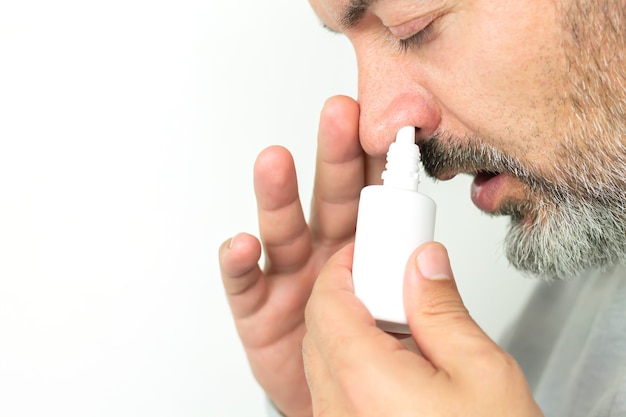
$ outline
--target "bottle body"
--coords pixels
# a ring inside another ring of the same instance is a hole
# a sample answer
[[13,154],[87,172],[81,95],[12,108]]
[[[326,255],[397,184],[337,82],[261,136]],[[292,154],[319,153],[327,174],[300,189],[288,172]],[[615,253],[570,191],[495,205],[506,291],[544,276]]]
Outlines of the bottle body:
[[410,334],[405,315],[403,300],[403,285],[405,268],[412,252],[422,243],[433,240],[436,210],[436,206],[433,200],[425,195],[415,191],[385,186],[375,185],[362,189],[358,211],[353,264],[353,275],[355,294],[365,305],[376,320],[379,327],[387,332]]

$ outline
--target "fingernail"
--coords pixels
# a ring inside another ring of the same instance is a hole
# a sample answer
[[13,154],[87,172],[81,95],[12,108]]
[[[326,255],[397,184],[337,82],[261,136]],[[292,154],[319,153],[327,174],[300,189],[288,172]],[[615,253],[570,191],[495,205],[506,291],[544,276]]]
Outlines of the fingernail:
[[441,244],[430,244],[419,253],[416,259],[417,266],[424,278],[432,280],[451,280],[452,274],[446,249]]
[[234,235],[236,236],[231,237],[228,242],[228,246],[227,244],[228,249],[231,249],[233,246],[234,242],[238,235]]

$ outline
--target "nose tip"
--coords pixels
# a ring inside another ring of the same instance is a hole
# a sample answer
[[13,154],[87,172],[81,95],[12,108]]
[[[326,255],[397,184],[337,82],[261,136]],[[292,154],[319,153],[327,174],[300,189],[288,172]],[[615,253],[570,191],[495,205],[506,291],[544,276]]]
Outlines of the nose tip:
[[386,154],[390,144],[395,141],[396,135],[401,128],[409,126],[415,127],[415,141],[418,143],[431,137],[439,125],[441,120],[440,113],[432,103],[423,97],[403,95],[398,97],[386,108],[377,112],[375,107],[367,107],[362,104],[359,125],[362,147],[368,154],[379,156]]

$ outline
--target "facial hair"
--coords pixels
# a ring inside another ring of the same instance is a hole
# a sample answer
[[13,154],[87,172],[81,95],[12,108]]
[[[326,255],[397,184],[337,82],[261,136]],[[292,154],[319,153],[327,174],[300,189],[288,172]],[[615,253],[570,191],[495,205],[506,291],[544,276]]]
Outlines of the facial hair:
[[626,261],[626,0],[574,0],[560,2],[560,17],[561,41],[566,64],[562,75],[569,82],[564,95],[564,129],[560,134],[546,133],[546,141],[559,141],[548,173],[530,163],[523,163],[513,155],[488,144],[498,142],[481,137],[457,138],[443,132],[420,144],[425,170],[434,177],[454,173],[507,173],[525,185],[526,198],[507,201],[495,214],[511,216],[511,225],[504,242],[504,251],[511,264],[520,270],[549,279],[572,277],[592,268],[605,269]]
[[570,177],[553,180],[548,179],[534,167],[525,165],[512,156],[500,151],[478,138],[457,138],[447,135],[438,135],[420,144],[425,171],[432,176],[443,176],[451,172],[475,173],[479,172],[506,173],[516,178],[525,185],[527,191],[525,199],[508,201],[493,215],[509,215],[512,221],[504,243],[504,251],[512,265],[522,271],[542,277],[548,280],[570,277],[592,268],[607,268],[626,258],[626,205],[626,184],[599,185],[593,186],[589,179],[584,187],[580,187],[579,172],[571,170]]

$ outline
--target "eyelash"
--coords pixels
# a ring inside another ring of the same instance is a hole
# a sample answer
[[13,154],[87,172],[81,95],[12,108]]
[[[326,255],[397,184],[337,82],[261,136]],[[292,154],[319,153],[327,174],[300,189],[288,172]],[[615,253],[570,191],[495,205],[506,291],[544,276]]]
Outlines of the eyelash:
[[413,35],[405,39],[401,39],[396,41],[398,45],[400,52],[405,53],[414,48],[418,48],[422,46],[433,38],[434,32],[434,27],[435,19],[426,26],[421,30]]

